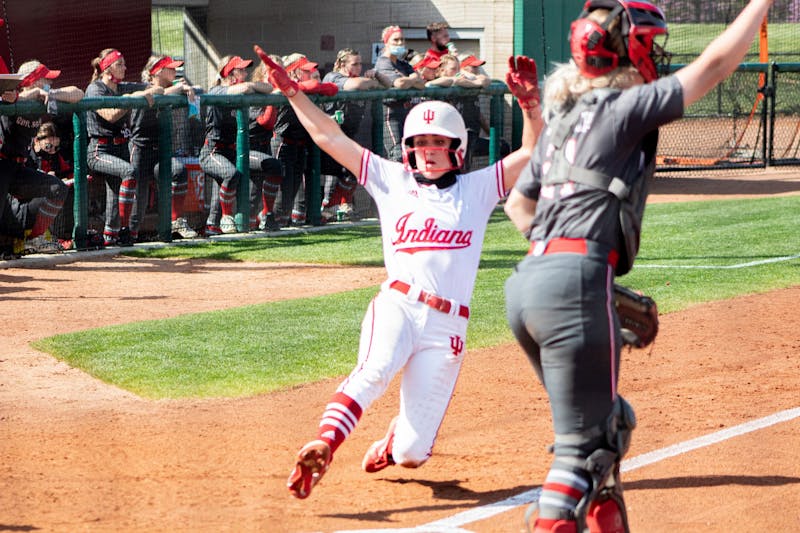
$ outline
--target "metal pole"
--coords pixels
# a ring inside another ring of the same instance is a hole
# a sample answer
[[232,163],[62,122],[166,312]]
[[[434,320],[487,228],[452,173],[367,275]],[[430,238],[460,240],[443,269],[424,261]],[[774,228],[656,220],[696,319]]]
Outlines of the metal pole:
[[236,112],[237,121],[236,160],[236,166],[241,175],[241,179],[237,189],[237,211],[235,217],[237,230],[240,232],[245,232],[249,231],[249,215],[250,207],[249,203],[250,191],[249,142],[249,107],[239,107]]
[[490,121],[489,144],[489,163],[493,165],[499,158],[499,146],[500,138],[503,127],[503,95],[493,95],[490,100]]
[[172,169],[172,107],[164,107],[159,110],[159,172],[157,177],[158,181],[158,234],[161,241],[170,242],[172,237],[171,224],[171,211],[172,193],[171,189]]
[[306,215],[311,225],[316,226],[321,225],[321,203],[322,199],[321,190],[321,169],[320,148],[314,143],[312,143],[311,150],[311,181],[306,185],[311,187],[310,193],[308,190],[307,195],[309,202]]
[[75,249],[82,249],[87,247],[88,217],[88,192],[87,169],[87,143],[86,134],[85,115],[83,111],[73,113],[73,130],[74,134],[73,151],[73,179],[74,194],[73,209],[74,218],[73,237]]

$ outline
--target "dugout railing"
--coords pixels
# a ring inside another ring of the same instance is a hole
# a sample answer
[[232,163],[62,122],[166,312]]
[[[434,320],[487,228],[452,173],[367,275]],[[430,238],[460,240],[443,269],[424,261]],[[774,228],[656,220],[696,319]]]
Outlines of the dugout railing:
[[[659,146],[659,172],[745,168],[800,164],[800,63],[773,63],[742,63],[733,76],[688,110],[682,120],[662,128]],[[332,97],[311,97],[318,103],[338,101],[368,101],[371,107],[371,138],[373,151],[381,153],[383,145],[383,99],[411,100],[422,98],[451,98],[487,95],[490,102],[490,164],[499,158],[500,138],[504,131],[505,114],[509,111],[505,99],[509,92],[505,84],[496,80],[486,89],[432,88],[421,90],[381,90],[342,92]],[[72,236],[78,249],[85,246],[89,228],[86,156],[87,143],[85,111],[107,108],[142,108],[148,105],[143,97],[86,98],[75,104],[59,103],[59,114],[71,114],[73,130],[74,195]],[[202,94],[200,98],[200,106],[222,106],[235,109],[237,118],[237,168],[244,178],[237,192],[236,224],[240,231],[249,231],[249,158],[248,111],[250,107],[289,105],[282,95],[246,95],[226,96]],[[169,159],[173,154],[171,113],[162,113],[160,123],[160,174],[157,178],[157,239],[167,242],[171,240]],[[0,115],[44,114],[47,110],[40,102],[20,102],[0,106]],[[321,205],[319,149],[312,145],[311,205]],[[185,96],[155,96],[153,105],[158,108],[189,110]],[[309,222],[313,225],[321,224],[319,209],[308,209]],[[672,70],[680,69],[680,65],[673,65]]]
[[[382,107],[384,99],[411,100],[422,98],[448,98],[490,96],[490,139],[489,159],[491,163],[498,159],[501,134],[504,122],[504,96],[509,91],[503,83],[495,82],[488,87],[480,89],[450,88],[430,88],[422,90],[382,90],[343,92],[331,97],[310,96],[319,105],[327,102],[359,100],[371,102],[372,111],[372,150],[381,154],[383,143]],[[75,104],[59,103],[58,114],[71,114],[73,130],[74,199],[73,208],[74,223],[72,233],[76,249],[86,247],[89,227],[89,199],[87,175],[87,137],[85,111],[112,108],[147,108],[149,102],[143,97],[97,97],[85,98]],[[288,105],[287,99],[279,94],[221,95],[201,94],[199,106],[221,106],[235,109],[237,121],[237,170],[244,176],[237,190],[237,211],[235,217],[237,229],[242,232],[249,232],[249,190],[250,182],[249,153],[249,107],[277,106]],[[170,172],[170,160],[173,155],[172,136],[172,113],[159,113],[159,174],[156,178],[158,195],[157,200],[158,212],[157,231],[159,240],[167,242],[171,241],[170,205],[171,201]],[[20,101],[14,104],[0,105],[0,115],[45,115],[45,106],[38,102]],[[317,207],[321,206],[320,183],[320,160],[318,147],[312,144],[311,203]],[[188,102],[185,96],[155,95],[153,108],[164,109],[188,109]],[[320,209],[308,209],[309,222],[313,225],[321,224]]]

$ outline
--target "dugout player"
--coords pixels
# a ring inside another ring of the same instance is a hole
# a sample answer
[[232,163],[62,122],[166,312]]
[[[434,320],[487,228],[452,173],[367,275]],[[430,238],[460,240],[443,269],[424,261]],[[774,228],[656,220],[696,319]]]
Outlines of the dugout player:
[[[238,232],[234,217],[234,210],[237,192],[242,176],[236,167],[236,145],[237,125],[236,114],[232,108],[221,106],[206,106],[204,111],[205,139],[199,158],[202,171],[213,179],[211,204],[207,220],[206,236],[233,233]],[[251,66],[252,60],[229,55],[223,57],[218,67],[218,78],[207,94],[214,95],[231,95],[259,93],[269,94],[273,87],[267,83],[259,81],[247,81],[247,68]]]
[[[330,220],[334,218],[337,210],[352,219],[355,215],[353,211],[353,199],[357,184],[357,180],[353,174],[336,162],[327,153],[321,152],[321,171],[325,178],[322,211],[323,219]],[[370,76],[362,76],[363,65],[361,55],[356,50],[346,48],[338,51],[333,70],[324,76],[323,82],[333,83],[342,91],[368,90],[381,88],[381,84],[374,77],[374,73]],[[322,105],[325,112],[334,117],[338,111],[341,117],[340,125],[343,132],[351,138],[355,138],[361,125],[366,109],[367,101],[332,102]]]
[[[131,162],[138,176],[135,202],[133,206],[130,221],[130,228],[133,239],[137,239],[141,223],[144,217],[149,198],[150,184],[159,176],[159,113],[173,113],[171,108],[154,109],[150,108],[132,109],[130,120],[130,148]],[[149,57],[141,74],[142,81],[146,87],[156,87],[162,89],[165,95],[185,95],[191,100],[195,98],[194,89],[183,80],[175,84],[177,68],[183,65],[183,61],[175,60],[168,56],[157,54]],[[190,239],[197,237],[197,232],[190,227],[184,215],[184,203],[188,189],[186,167],[178,158],[172,156],[170,165],[171,187],[171,230],[173,237]],[[177,112],[186,112],[182,109]]]
[[[22,115],[0,115],[0,218],[8,217],[10,213],[3,214],[4,209],[11,209],[28,234],[16,235],[25,239],[24,250],[28,252],[57,252],[61,250],[61,246],[44,235],[63,207],[68,188],[58,177],[38,170],[28,165],[34,138],[43,122],[42,114]],[[58,101],[74,103],[83,98],[83,91],[76,87],[51,88],[51,82],[60,75],[60,71],[49,69],[37,60],[30,60],[20,65],[19,74],[25,75],[18,87],[17,100],[40,101],[46,105],[49,112],[56,113]],[[6,195],[12,195],[13,200]]]
[[[249,139],[250,151],[249,158],[251,187],[250,192],[250,230],[276,231],[280,229],[274,213],[276,199],[283,179],[283,168],[281,162],[272,155],[271,143],[277,118],[277,110],[274,105],[249,108]],[[262,61],[254,70],[251,76],[251,81],[258,81],[268,83],[267,73],[265,65]],[[281,60],[278,55],[273,59]]]
[[361,467],[370,474],[395,464],[410,468],[420,467],[431,456],[436,435],[445,415],[464,356],[469,308],[486,227],[494,207],[514,183],[530,157],[541,123],[535,63],[522,56],[513,61],[507,77],[510,89],[523,106],[524,128],[521,148],[490,167],[467,174],[460,174],[468,138],[462,118],[453,106],[439,101],[426,101],[412,108],[404,124],[403,164],[379,157],[344,134],[335,122],[308,99],[280,66],[273,64],[258,46],[254,47],[271,69],[270,81],[286,95],[304,127],[318,145],[353,174],[375,200],[380,216],[384,258],[388,277],[367,309],[362,325],[357,365],[335,392],[322,415],[316,438],[301,448],[287,484],[292,496],[305,499],[327,470],[335,452],[353,430],[366,409],[383,394],[394,376],[403,370],[399,414],[391,422],[386,436],[369,447]]
[[[544,112],[547,122],[529,167],[511,191],[505,210],[513,222],[532,241],[529,255],[519,263],[506,284],[507,317],[514,334],[528,356],[549,397],[555,435],[554,458],[537,503],[528,510],[526,522],[537,512],[533,532],[583,533],[585,526],[593,533],[625,532],[629,531],[619,474],[619,464],[629,445],[636,422],[632,407],[617,393],[621,339],[619,321],[613,303],[613,277],[630,269],[638,247],[640,222],[646,191],[638,188],[653,175],[658,128],[681,117],[685,110],[736,69],[773,1],[751,0],[734,22],[691,63],[673,75],[658,79],[661,63],[669,58],[656,41],[666,37],[667,27],[662,10],[645,1],[589,0],[571,28],[570,42],[573,62],[558,67],[548,78],[544,93]],[[627,206],[626,189],[639,194],[639,208],[620,217],[620,206]]]
[[[136,169],[131,165],[128,143],[130,131],[128,121],[130,109],[118,108],[108,108],[86,111],[87,131],[89,139],[87,153],[87,167],[94,177],[105,178],[106,192],[105,221],[103,233],[104,245],[113,245],[130,246],[134,244],[134,238],[129,227],[131,214],[136,195],[137,181]],[[124,94],[123,83],[127,67],[122,53],[116,49],[108,48],[103,50],[91,63],[93,70],[92,79],[86,91],[86,97],[139,96],[145,97],[151,106],[154,94],[163,94],[163,89],[152,87],[139,91]]]

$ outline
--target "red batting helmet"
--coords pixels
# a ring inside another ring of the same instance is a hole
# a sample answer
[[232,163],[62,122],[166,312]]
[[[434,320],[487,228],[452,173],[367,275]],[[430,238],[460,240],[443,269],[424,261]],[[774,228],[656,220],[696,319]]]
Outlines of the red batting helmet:
[[[619,66],[629,64],[635,67],[647,83],[654,80],[659,76],[659,70],[665,70],[672,56],[663,49],[668,34],[666,21],[663,13],[659,8],[647,1],[603,0],[588,0],[579,18],[571,24],[570,43],[572,56],[580,71],[586,77],[593,78],[606,74]],[[625,48],[625,56],[610,48],[608,26],[619,17],[620,21],[619,29]],[[587,18],[588,14],[597,9],[607,9],[610,13],[601,24]],[[663,35],[663,42],[659,45],[654,40]]]

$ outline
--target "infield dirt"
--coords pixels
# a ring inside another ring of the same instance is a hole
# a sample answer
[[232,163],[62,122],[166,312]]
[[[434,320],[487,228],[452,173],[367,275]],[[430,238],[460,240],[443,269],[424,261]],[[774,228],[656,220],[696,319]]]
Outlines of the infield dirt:
[[[371,476],[360,471],[361,456],[373,440],[381,437],[397,406],[397,380],[370,410],[336,456],[332,468],[308,500],[292,500],[284,486],[297,449],[313,435],[319,417],[339,378],[245,399],[149,401],[110,386],[29,347],[30,341],[61,332],[281,299],[290,291],[297,297],[322,294],[334,287],[374,287],[383,280],[384,269],[137,259],[87,256],[73,263],[26,269],[23,260],[0,272],[3,326],[0,362],[0,531],[318,531],[412,528],[518,494],[541,483],[551,458],[544,450],[552,439],[546,396],[516,344],[469,352],[432,459],[420,470],[392,468]],[[718,302],[663,316],[661,331],[653,349],[625,352],[619,390],[635,406],[640,424],[634,434],[631,457],[800,405],[800,310],[800,286]],[[795,531],[800,524],[800,419],[796,419],[629,472],[624,478],[633,532]],[[656,179],[651,202],[800,193],[800,180],[794,168],[706,178],[676,177]],[[525,506],[461,527],[470,531],[521,531]]]

